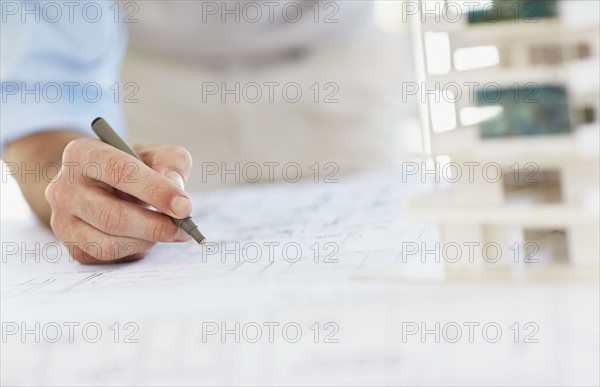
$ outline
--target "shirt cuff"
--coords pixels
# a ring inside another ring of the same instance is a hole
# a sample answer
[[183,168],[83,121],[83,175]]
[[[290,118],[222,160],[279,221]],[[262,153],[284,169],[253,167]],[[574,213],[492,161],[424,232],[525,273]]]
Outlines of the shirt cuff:
[[[96,136],[91,129],[91,122],[97,117],[104,117],[122,137],[125,133],[125,122],[121,104],[114,102],[112,92],[106,87],[98,87],[101,91],[101,97],[98,99],[98,93],[90,91],[87,96],[81,91],[62,90],[62,96],[56,100],[57,93],[55,88],[46,95],[43,86],[36,88],[25,83],[2,82],[2,98],[0,120],[0,159],[4,154],[5,148],[8,143],[17,139],[34,133],[52,130],[70,130],[77,131],[90,136]],[[37,90],[28,94],[25,90]],[[53,87],[58,84],[54,82]]]

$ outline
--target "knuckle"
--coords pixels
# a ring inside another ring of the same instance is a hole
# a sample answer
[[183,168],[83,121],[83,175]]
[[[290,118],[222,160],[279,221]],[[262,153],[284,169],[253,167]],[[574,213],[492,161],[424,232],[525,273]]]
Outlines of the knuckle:
[[112,182],[116,183],[120,183],[126,175],[127,169],[131,162],[124,156],[119,154],[111,153],[108,157],[106,167],[105,165],[104,171],[108,179]]
[[99,213],[99,223],[101,230],[107,233],[111,234],[116,233],[120,233],[127,228],[127,217],[121,205],[117,204],[110,204],[103,206]]
[[83,142],[85,142],[81,139],[77,139],[70,141],[66,146],[63,151],[63,160],[67,160],[65,161],[71,160],[78,159],[79,157],[82,153],[82,148],[84,147]]
[[149,204],[152,204],[160,210],[162,210],[165,208],[159,208],[159,206],[163,206],[169,202],[169,192],[163,186],[162,182],[157,180],[153,180],[146,183],[144,187],[145,192],[148,192],[148,196]]
[[149,241],[157,241],[162,240],[164,235],[165,235],[166,227],[165,222],[150,222],[147,227],[147,231],[146,233]]
[[76,160],[87,159],[90,154],[96,147],[93,145],[96,140],[89,138],[79,138],[69,142],[66,146],[63,151],[63,161],[69,161]]
[[49,183],[45,190],[45,196],[49,204],[54,205],[61,205],[67,202],[72,199],[72,193],[70,188],[70,184],[67,184],[59,180],[59,181]]

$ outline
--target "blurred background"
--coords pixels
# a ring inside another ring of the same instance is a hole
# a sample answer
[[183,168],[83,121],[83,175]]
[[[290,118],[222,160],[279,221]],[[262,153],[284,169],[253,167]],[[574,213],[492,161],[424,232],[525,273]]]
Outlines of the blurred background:
[[[125,113],[124,123],[114,122],[133,143],[181,144],[191,152],[196,166],[188,184],[188,190],[209,189],[245,182],[226,177],[226,173],[249,163],[296,163],[304,171],[334,161],[338,175],[380,170],[400,170],[406,160],[428,160],[429,166],[439,174],[458,164],[462,173],[470,163],[501,168],[503,184],[486,184],[482,175],[478,181],[450,181],[457,176],[436,176],[438,192],[411,205],[417,218],[436,220],[445,229],[462,222],[460,214],[481,213],[482,207],[496,212],[477,223],[499,223],[501,215],[518,221],[511,231],[471,226],[469,238],[484,239],[487,232],[493,240],[520,241],[549,231],[567,247],[566,224],[576,223],[586,232],[571,230],[573,240],[591,239],[598,227],[588,227],[580,212],[598,213],[598,34],[597,3],[589,1],[426,1],[282,2],[271,8],[256,3],[174,2],[121,2],[118,15],[129,38],[125,55],[116,47],[106,54],[123,58],[123,68],[115,84],[102,83],[105,95],[112,96]],[[2,218],[27,217],[29,212],[3,164]],[[538,213],[507,215],[507,208],[533,202]],[[585,245],[582,249],[592,262],[598,250]],[[566,257],[566,247],[549,247]],[[532,221],[541,217],[552,217],[555,221]],[[255,181],[268,181],[270,176],[264,175]]]
[[[214,2],[187,1],[157,2],[122,2],[120,12],[129,40],[121,77],[117,84],[103,85],[105,95],[112,96],[124,108],[128,137],[131,142],[174,144],[185,146],[193,155],[197,172],[215,164],[234,168],[235,163],[254,162],[298,162],[305,171],[316,162],[336,162],[344,173],[397,168],[402,157],[423,154],[424,146],[416,95],[402,95],[402,83],[415,81],[415,67],[409,17],[403,13],[401,1],[303,3],[299,9],[293,7],[297,2],[282,2],[272,9],[262,6],[256,10],[240,1],[237,17],[234,2],[229,9],[213,8]],[[2,176],[2,219],[30,216],[11,178]],[[222,187],[221,179],[201,179],[194,176],[188,184],[190,190]],[[120,55],[112,51],[106,55]],[[4,176],[8,169],[3,165]]]

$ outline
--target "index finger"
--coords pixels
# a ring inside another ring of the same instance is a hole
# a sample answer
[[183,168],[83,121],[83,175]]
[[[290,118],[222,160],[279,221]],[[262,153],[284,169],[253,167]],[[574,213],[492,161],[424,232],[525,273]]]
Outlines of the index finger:
[[191,213],[192,205],[190,197],[171,180],[152,169],[136,158],[132,156],[98,140],[90,139],[86,151],[87,159],[101,166],[99,172],[89,168],[83,168],[83,176],[88,179],[100,181],[123,192],[133,196],[154,207],[159,211],[170,216],[183,219]]

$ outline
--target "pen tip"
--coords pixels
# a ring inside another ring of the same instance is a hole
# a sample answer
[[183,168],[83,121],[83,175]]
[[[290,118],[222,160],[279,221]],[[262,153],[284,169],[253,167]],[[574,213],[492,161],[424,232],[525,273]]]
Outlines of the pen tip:
[[194,229],[189,232],[191,233],[189,233],[196,242],[201,245],[202,244],[207,240],[197,228],[194,228]]

